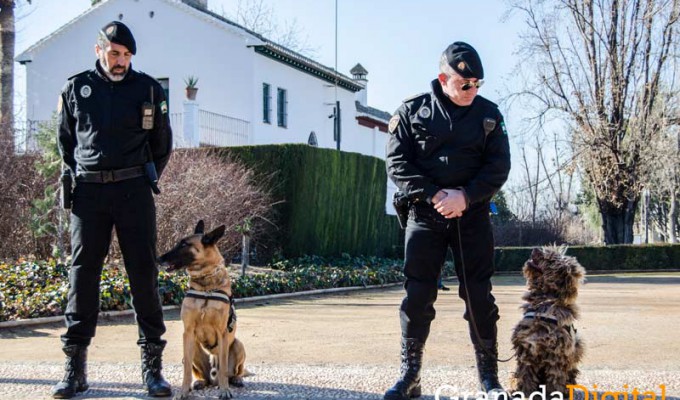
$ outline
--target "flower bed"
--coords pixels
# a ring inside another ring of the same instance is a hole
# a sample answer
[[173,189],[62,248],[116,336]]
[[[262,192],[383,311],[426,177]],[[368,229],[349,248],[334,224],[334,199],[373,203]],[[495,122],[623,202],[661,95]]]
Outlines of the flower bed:
[[[234,274],[232,284],[233,292],[236,298],[328,288],[375,285],[402,281],[402,261],[375,257],[351,257],[345,256],[337,258],[325,258],[309,256],[291,260],[278,260],[267,266],[271,271],[250,273],[243,277]],[[68,287],[68,267],[53,261],[30,261],[20,260],[12,263],[0,263],[0,321],[61,315],[66,307]],[[131,309],[130,289],[123,267],[115,264],[106,266],[102,273],[100,288],[100,307],[102,311]],[[164,305],[181,304],[188,279],[185,273],[168,273],[161,271],[159,275],[159,290]]]

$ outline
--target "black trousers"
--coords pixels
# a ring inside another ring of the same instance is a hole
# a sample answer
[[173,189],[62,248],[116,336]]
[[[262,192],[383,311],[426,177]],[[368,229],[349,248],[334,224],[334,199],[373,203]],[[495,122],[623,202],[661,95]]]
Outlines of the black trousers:
[[71,218],[72,264],[69,275],[70,284],[65,319],[67,330],[61,338],[64,345],[88,345],[95,334],[99,310],[100,282],[104,259],[108,253],[113,231],[115,227],[129,281],[139,334],[138,344],[152,343],[165,343],[160,339],[165,330],[162,308],[158,288],[158,269],[156,263],[156,211],[152,192],[144,176],[120,182],[103,184],[78,182],[74,190]]
[[[430,326],[436,315],[434,306],[438,292],[438,282],[448,249],[453,251],[456,272],[459,282],[459,297],[466,302],[465,320],[471,323],[470,312],[471,307],[482,340],[497,340],[496,322],[499,318],[490,280],[494,272],[494,254],[493,233],[489,213],[489,204],[485,202],[470,207],[457,222],[455,219],[447,220],[430,205],[424,204],[411,207],[405,238],[405,263],[404,270],[406,295],[401,304],[400,313],[402,336],[426,341],[430,331]],[[458,229],[459,222],[462,242],[463,255],[460,251]],[[473,343],[478,342],[470,324],[470,333]],[[466,295],[465,282],[469,291],[470,299]],[[462,278],[464,263],[466,281]]]

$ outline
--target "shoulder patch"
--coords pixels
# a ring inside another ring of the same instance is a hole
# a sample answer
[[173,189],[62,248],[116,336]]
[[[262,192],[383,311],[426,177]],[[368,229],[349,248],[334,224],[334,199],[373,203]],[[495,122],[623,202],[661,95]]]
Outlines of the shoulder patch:
[[168,110],[167,102],[166,101],[162,101],[160,104],[160,109],[163,114],[167,114]]
[[505,124],[504,121],[501,121],[500,126],[502,128],[503,134],[507,136],[508,132],[507,134],[507,129]]
[[388,132],[392,135],[395,131],[399,123],[400,119],[399,115],[395,114],[390,120],[388,126]]

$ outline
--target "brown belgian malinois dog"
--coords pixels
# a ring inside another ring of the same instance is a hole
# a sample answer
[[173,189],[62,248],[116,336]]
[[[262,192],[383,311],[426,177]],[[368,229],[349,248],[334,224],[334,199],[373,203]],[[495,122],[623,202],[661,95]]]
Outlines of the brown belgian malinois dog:
[[189,276],[189,286],[181,307],[181,317],[184,326],[183,341],[183,381],[181,391],[174,397],[178,399],[186,399],[190,390],[200,390],[209,385],[217,385],[220,390],[220,400],[233,398],[228,384],[242,388],[245,374],[245,349],[242,343],[235,337],[236,323],[230,277],[216,243],[226,233],[224,224],[204,235],[204,224],[202,220],[197,223],[194,234],[184,238],[171,250],[160,257],[158,262],[169,271],[187,269]]

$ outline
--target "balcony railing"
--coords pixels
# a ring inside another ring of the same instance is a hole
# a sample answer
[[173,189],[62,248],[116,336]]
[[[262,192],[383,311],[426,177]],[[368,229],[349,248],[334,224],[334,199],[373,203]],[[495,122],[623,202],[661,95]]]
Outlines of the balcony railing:
[[[198,134],[200,146],[213,146],[217,147],[238,146],[249,144],[251,124],[247,121],[199,109],[197,114],[198,124]],[[52,121],[27,120],[16,124],[15,147],[18,154],[38,150],[37,137],[38,129],[51,129],[56,131],[56,127],[46,125]],[[191,143],[186,137],[196,137],[192,135],[187,135],[185,131],[186,127],[184,122],[187,117],[186,113],[171,113],[169,117],[173,135],[173,148],[191,147]]]
[[203,110],[199,110],[199,118],[200,146],[215,146],[219,147],[228,146],[240,146],[249,144],[250,128],[250,123],[247,121]]

